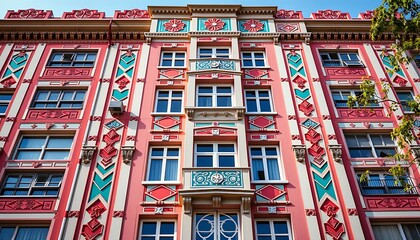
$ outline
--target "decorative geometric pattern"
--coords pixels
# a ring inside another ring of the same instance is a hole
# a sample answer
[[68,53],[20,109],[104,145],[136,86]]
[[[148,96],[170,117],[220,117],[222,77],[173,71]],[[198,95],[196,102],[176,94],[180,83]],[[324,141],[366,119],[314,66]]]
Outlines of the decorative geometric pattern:
[[405,79],[407,79],[401,67],[398,71],[392,71],[393,69],[393,67],[389,58],[389,54],[391,53],[385,53],[381,52],[380,55],[381,60],[391,81],[396,83],[400,85],[400,86],[404,86],[409,82]]
[[261,20],[251,19],[249,20],[239,20],[238,22],[239,30],[242,32],[267,32],[269,31],[268,26],[268,21],[266,20]]
[[148,186],[146,191],[145,193],[146,197],[146,201],[162,201],[169,200],[175,201],[174,195],[175,196],[177,192],[175,187],[174,186],[170,186],[160,185],[158,186]]
[[129,91],[130,90],[126,89],[122,91],[117,90],[119,89],[114,89],[112,95],[112,97],[116,100],[121,101],[127,98],[128,96]]
[[158,32],[188,32],[189,30],[189,21],[176,19],[173,19],[169,20],[159,20],[158,23]]
[[275,16],[276,19],[303,19],[303,16],[301,11],[297,11],[291,10],[279,9],[281,10],[278,10]]
[[121,122],[115,119],[107,123],[105,123],[105,127],[109,129],[112,129],[113,128],[117,130],[118,129],[122,127],[123,126],[124,126]]
[[203,18],[199,18],[198,23],[199,21],[198,30],[201,31],[230,31],[231,29],[230,23],[230,19],[226,18],[218,19],[220,18],[208,18],[210,19]]
[[105,17],[105,12],[98,12],[98,10],[80,9],[82,10],[74,10],[71,12],[64,12],[62,16],[63,19],[101,19]]
[[312,13],[311,16],[314,19],[351,19],[350,14],[348,13],[342,13],[341,11],[329,10],[320,10],[316,13]]
[[162,131],[165,130],[165,131],[172,130],[179,130],[180,128],[180,117],[164,116],[162,117],[155,117],[153,123],[153,129]]
[[277,23],[276,26],[277,32],[300,32],[299,24],[297,23]]
[[256,201],[267,201],[271,202],[280,201],[285,201],[286,199],[286,192],[283,185],[256,185]]
[[250,129],[256,129],[260,130],[265,129],[275,129],[275,127],[274,122],[275,124],[274,117],[272,116],[250,116],[248,121],[250,125]]
[[119,19],[137,19],[146,18],[146,19],[150,18],[150,16],[147,10],[133,9],[131,10],[125,10],[122,12],[117,10],[116,12],[115,10],[114,18]]
[[287,56],[288,60],[289,68],[291,75],[292,79],[299,75],[303,77],[306,77],[306,73],[304,68],[303,61],[302,57],[300,55],[293,51],[291,51]]
[[184,75],[185,71],[184,70],[174,69],[161,69],[163,70],[159,70],[159,79],[166,79],[170,80],[175,79],[181,79],[185,78]]
[[1,79],[1,83],[6,80],[6,79],[12,77],[16,83],[19,79],[23,71],[29,57],[30,56],[26,53],[22,52],[19,53],[14,55],[7,66],[5,71]]
[[104,229],[104,225],[103,225],[97,220],[106,210],[105,206],[102,203],[99,199],[98,199],[85,210],[90,214],[91,220],[86,224],[82,226],[82,236],[89,240],[93,240],[97,238],[97,237],[101,235]]
[[267,79],[268,77],[268,70],[262,69],[245,69],[243,73],[244,73],[244,78],[247,79]]
[[45,10],[26,9],[28,10],[19,10],[15,12],[16,11],[11,10],[7,11],[5,18],[6,19],[47,19],[53,17],[53,12],[50,10],[43,11]]
[[307,119],[301,123],[303,127],[307,128],[310,129],[308,128],[312,128],[316,129],[319,125],[320,124],[314,121],[309,118]]
[[200,60],[196,62],[196,69],[199,70],[219,69],[222,70],[230,70],[234,71],[235,69],[235,63],[234,61],[224,60]]
[[227,171],[192,171],[191,179],[192,187],[243,187],[242,171],[231,171],[225,170]]
[[307,89],[303,90],[303,91],[299,89],[295,89],[294,92],[295,90],[295,95],[302,100],[306,100],[306,99],[310,98],[311,94],[309,90],[310,89]]

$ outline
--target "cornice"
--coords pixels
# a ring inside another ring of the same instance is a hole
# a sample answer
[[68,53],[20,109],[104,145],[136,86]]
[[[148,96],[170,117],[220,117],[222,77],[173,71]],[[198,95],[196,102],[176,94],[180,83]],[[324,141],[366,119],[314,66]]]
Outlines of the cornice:
[[185,32],[179,33],[181,32],[146,32],[144,34],[146,38],[169,38],[167,37],[174,38],[188,38],[189,34]]
[[188,7],[174,6],[149,6],[148,9],[149,12],[152,16],[153,19],[154,15],[190,15],[190,10]]
[[188,33],[191,35],[189,36],[193,37],[210,36],[218,36],[235,37],[239,37],[241,34],[241,32],[237,31],[193,31]]
[[112,42],[117,41],[135,41],[144,40],[144,33],[140,32],[111,32],[111,38],[109,39],[109,32],[56,32],[0,32],[0,41],[100,41],[98,42],[111,40]]
[[275,15],[277,11],[277,7],[275,6],[269,6],[265,7],[241,7],[239,13],[241,15],[268,15],[273,16]]
[[191,13],[219,13],[217,14],[224,13],[236,13],[241,9],[241,5],[202,5],[190,4],[186,6],[190,9]]

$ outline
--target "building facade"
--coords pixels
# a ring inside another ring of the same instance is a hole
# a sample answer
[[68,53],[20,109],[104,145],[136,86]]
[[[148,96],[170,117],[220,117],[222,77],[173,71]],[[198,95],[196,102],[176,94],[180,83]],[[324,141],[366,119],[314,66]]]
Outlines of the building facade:
[[[402,105],[420,92],[419,60],[405,65],[397,72],[389,74],[392,36],[385,33],[379,41],[373,42],[368,38],[373,11],[368,11],[353,19],[348,13],[330,10],[318,11],[305,19],[300,11],[280,10],[275,7],[249,7],[238,5],[190,5],[116,11],[113,18],[100,11],[84,9],[66,12],[60,17],[54,17],[52,11],[31,9],[8,12],[0,24],[0,188],[0,239],[150,239],[207,240],[296,239],[420,239],[419,171],[416,166],[390,157],[399,150],[389,134],[410,110]],[[347,108],[347,96],[360,94],[360,85],[365,78],[375,82],[377,94],[398,103],[394,112],[389,112],[390,102],[373,103],[367,108]],[[399,164],[406,173],[409,189],[397,183],[387,170]],[[418,140],[412,143],[413,159],[420,157]],[[420,120],[416,120],[414,132],[420,139]],[[358,180],[368,169],[367,181]],[[385,83],[390,91],[382,90]]]

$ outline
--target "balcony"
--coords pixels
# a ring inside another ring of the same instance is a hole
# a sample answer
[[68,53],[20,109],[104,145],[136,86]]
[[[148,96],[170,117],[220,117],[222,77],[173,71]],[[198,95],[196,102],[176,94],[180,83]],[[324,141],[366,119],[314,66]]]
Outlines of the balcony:
[[412,188],[406,190],[402,183],[397,182],[393,179],[375,179],[373,180],[369,180],[362,182],[359,181],[359,185],[362,193],[362,195],[368,196],[377,195],[417,195],[418,193],[411,179],[404,179],[404,182]]
[[235,71],[235,61],[229,60],[210,59],[207,59],[203,60],[196,60],[196,70],[224,70]]

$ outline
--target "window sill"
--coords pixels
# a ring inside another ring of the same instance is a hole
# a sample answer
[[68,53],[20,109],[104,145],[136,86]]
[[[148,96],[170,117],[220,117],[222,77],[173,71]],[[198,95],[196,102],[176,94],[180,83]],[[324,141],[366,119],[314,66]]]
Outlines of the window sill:
[[59,197],[57,196],[53,196],[37,195],[0,195],[0,197],[1,199],[6,198],[32,198],[41,199],[39,198],[45,199],[47,198],[52,199],[56,199]]
[[278,115],[278,113],[276,112],[245,112],[245,115]]
[[251,184],[258,185],[273,184],[279,184],[284,185],[289,183],[289,181],[287,180],[278,180],[274,181],[251,181]]
[[169,112],[163,113],[165,112],[153,112],[152,111],[151,116],[169,116],[167,115],[174,116],[183,116],[186,114],[182,112],[180,113],[175,113]]
[[185,69],[188,67],[184,66],[157,66],[157,69]]
[[81,110],[84,108],[39,108],[29,107],[28,110]]
[[271,69],[271,67],[269,66],[241,66],[242,69]]
[[46,66],[46,68],[93,68],[96,66]]
[[178,181],[142,181],[141,185],[181,185],[182,183]]

